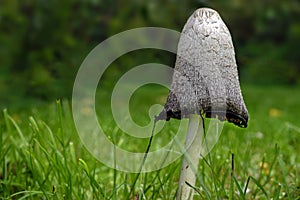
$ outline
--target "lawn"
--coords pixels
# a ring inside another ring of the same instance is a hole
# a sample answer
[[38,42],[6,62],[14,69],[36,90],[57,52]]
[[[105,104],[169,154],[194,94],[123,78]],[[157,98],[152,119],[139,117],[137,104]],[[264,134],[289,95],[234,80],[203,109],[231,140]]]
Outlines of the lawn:
[[[82,144],[76,131],[72,117],[70,101],[64,100],[36,105],[27,105],[25,109],[16,110],[10,105],[1,113],[0,122],[0,199],[168,199],[174,199],[180,172],[181,159],[158,171],[138,174],[121,172],[110,168],[95,159]],[[242,129],[226,122],[218,142],[209,154],[200,160],[198,172],[201,178],[195,186],[195,199],[300,199],[300,120],[299,116],[300,110],[299,100],[300,96],[299,87],[242,85],[244,97],[250,116],[248,128]],[[113,120],[109,105],[109,91],[99,91],[96,98],[97,106],[98,117],[108,138],[120,147],[129,151],[145,152],[149,138],[141,139],[132,137],[123,133],[116,125]],[[168,91],[164,88],[150,85],[137,90],[130,102],[130,110],[133,118],[138,124],[145,125],[150,121],[148,114],[149,106],[155,103],[163,104]],[[178,120],[171,120],[153,139],[153,145],[150,151],[157,149],[166,144],[170,139],[179,122]]]

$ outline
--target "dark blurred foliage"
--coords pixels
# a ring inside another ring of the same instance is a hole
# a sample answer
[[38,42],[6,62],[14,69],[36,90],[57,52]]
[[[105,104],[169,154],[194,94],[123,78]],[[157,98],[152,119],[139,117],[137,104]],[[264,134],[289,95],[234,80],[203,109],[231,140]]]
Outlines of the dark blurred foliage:
[[[133,0],[35,0],[0,0],[0,99],[1,107],[5,104],[15,100],[35,98],[48,100],[63,97],[70,97],[72,90],[72,85],[78,69],[81,63],[90,50],[103,40],[117,33],[133,28],[148,26],[156,26],[174,29],[180,31],[191,13],[198,8],[203,6],[210,7],[218,11],[231,31],[235,45],[240,74],[242,82],[262,84],[284,84],[295,85],[300,82],[300,58],[299,54],[300,40],[300,5],[299,0],[290,0],[286,1],[276,0],[234,0],[230,1],[222,0],[209,1],[201,0],[153,0],[149,1]],[[134,52],[130,55],[122,57],[107,71],[116,78],[131,67],[148,62],[158,62],[170,65],[174,63],[174,55],[166,52],[147,50],[149,51]]]

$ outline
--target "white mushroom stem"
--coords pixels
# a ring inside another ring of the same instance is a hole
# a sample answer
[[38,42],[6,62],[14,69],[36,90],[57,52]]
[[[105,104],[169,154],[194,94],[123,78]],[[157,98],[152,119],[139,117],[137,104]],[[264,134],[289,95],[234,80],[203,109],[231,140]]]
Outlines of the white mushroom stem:
[[179,182],[178,187],[177,196],[177,200],[184,200],[193,199],[194,189],[187,185],[186,182],[193,186],[195,186],[196,181],[196,177],[202,144],[202,140],[204,135],[203,125],[204,121],[199,115],[193,114],[189,116],[189,124],[188,131],[185,144],[187,149],[184,156],[182,163]]

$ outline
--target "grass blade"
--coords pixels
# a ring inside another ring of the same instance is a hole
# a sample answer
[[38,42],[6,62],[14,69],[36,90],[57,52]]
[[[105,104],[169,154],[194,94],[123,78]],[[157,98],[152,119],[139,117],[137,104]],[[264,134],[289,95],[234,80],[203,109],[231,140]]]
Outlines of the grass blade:
[[256,185],[263,193],[268,200],[269,198],[269,197],[267,193],[263,187],[254,177],[250,176],[249,176],[251,179]]
[[248,177],[246,183],[244,190],[244,197],[246,195],[248,187],[250,181],[250,177]]
[[276,191],[275,190],[274,200],[279,200],[280,197],[281,185],[279,184]]
[[245,196],[242,188],[238,182],[235,176],[234,175],[233,173],[232,175],[232,179],[233,179],[235,184],[237,187],[239,195],[243,198],[241,199],[245,199]]

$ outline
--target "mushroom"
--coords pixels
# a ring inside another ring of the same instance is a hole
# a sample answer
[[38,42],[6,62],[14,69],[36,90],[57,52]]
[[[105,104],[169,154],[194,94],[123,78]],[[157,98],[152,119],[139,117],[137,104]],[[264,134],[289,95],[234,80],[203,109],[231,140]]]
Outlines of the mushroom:
[[185,118],[189,118],[189,124],[186,142],[186,151],[183,158],[179,183],[177,194],[177,199],[188,199],[193,196],[193,189],[188,185],[195,185],[196,179],[196,172],[201,151],[202,136],[204,132],[204,124],[203,117],[210,118],[216,118],[222,121],[226,120],[240,127],[247,127],[248,117],[248,112],[242,96],[239,81],[234,49],[230,33],[228,29],[217,12],[209,8],[200,8],[193,13],[189,18],[182,31],[178,46],[175,68],[170,89],[164,109],[156,118],[158,120],[170,120],[170,118],[180,119]]

